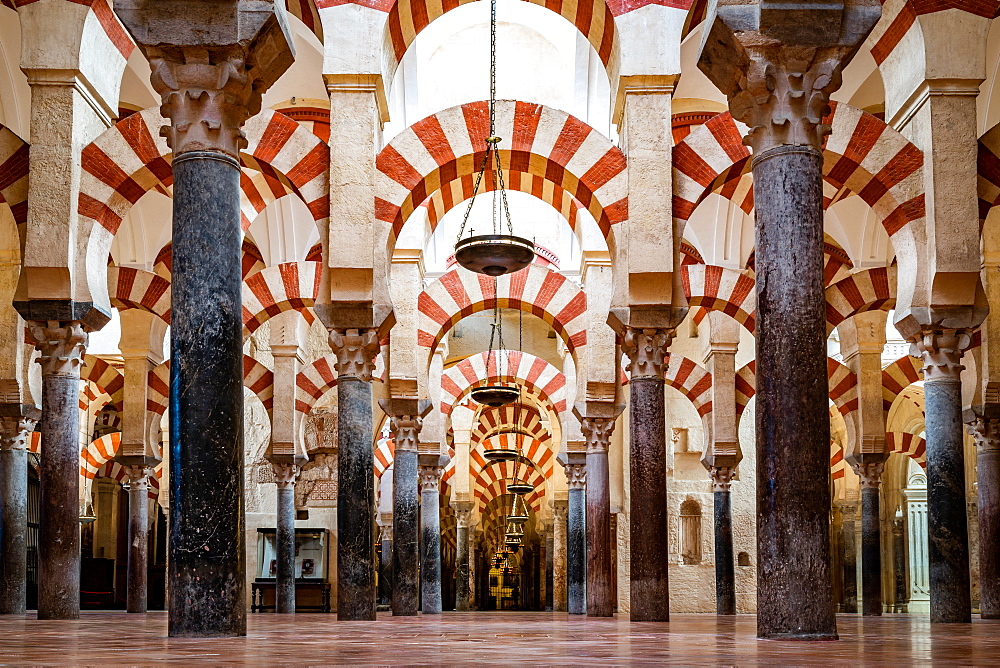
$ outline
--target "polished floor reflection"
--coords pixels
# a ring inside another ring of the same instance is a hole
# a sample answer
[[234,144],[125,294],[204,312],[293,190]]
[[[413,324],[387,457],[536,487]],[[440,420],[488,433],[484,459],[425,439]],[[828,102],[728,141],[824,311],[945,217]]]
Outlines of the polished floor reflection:
[[723,619],[710,615],[675,615],[670,624],[629,623],[627,619],[571,618],[562,613],[448,613],[433,617],[397,618],[380,613],[378,622],[337,622],[335,615],[301,614],[289,618],[266,614],[251,615],[247,638],[216,640],[168,639],[166,614],[84,613],[80,622],[36,621],[32,615],[22,618],[0,618],[0,663],[59,665],[194,663],[240,665],[370,664],[389,665],[490,663],[495,664],[649,664],[653,663],[750,665],[919,664],[931,662],[972,665],[996,664],[1000,659],[1000,621],[975,621],[970,625],[931,626],[925,617],[889,616],[877,620],[845,615],[839,616],[840,642],[807,643],[755,640],[755,619],[751,616]]

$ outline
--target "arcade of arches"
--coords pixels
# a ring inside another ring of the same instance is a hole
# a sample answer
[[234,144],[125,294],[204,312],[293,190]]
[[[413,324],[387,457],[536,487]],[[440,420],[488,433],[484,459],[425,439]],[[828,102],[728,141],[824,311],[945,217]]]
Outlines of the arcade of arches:
[[[400,648],[398,662],[420,662],[458,628],[543,662],[667,660],[686,650],[670,635],[679,631],[726,638],[822,640],[831,660],[863,652],[862,636],[885,636],[882,660],[901,662],[996,656],[989,620],[1000,619],[1000,352],[1000,200],[1000,3],[906,0],[774,3],[763,0],[494,2],[445,3],[391,0],[0,0],[0,628],[20,637],[10,655],[30,663],[65,636],[98,637],[80,662],[100,663],[112,625],[130,638],[201,637],[212,652],[246,635],[266,653],[272,634],[335,639],[356,619],[383,653],[432,624],[434,640]],[[493,278],[456,264],[453,242],[465,227],[487,231],[497,190],[476,177],[494,133],[514,232],[535,243],[531,265]],[[517,402],[492,406],[476,401],[478,387],[517,387]],[[741,662],[728,648],[708,642],[685,660]],[[496,31],[496,101],[489,88],[491,25]],[[788,645],[757,643],[758,651],[795,662]],[[953,634],[965,645],[913,642]],[[578,634],[609,645],[566,644]],[[352,660],[385,662],[360,648]]]

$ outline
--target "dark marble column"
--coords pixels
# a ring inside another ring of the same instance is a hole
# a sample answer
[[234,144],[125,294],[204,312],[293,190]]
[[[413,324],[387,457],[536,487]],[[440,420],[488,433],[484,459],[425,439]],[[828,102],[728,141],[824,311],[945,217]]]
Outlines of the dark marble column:
[[582,462],[574,462],[574,459],[586,460],[582,453],[569,453],[570,463],[564,465],[568,484],[567,544],[567,609],[569,614],[587,614],[587,533],[586,526],[587,496],[586,492],[587,480],[587,471],[586,464]]
[[1000,619],[1000,405],[987,405],[965,413],[964,417],[970,433],[975,437],[977,448],[978,511],[979,539],[980,601],[980,613],[982,619]]
[[840,505],[841,515],[841,525],[840,536],[843,555],[842,556],[843,612],[852,614],[857,613],[857,564],[856,521],[857,508],[854,502],[848,502]]
[[755,264],[756,316],[756,412],[758,584],[757,626],[759,638],[817,640],[838,638],[830,566],[829,426],[824,278],[823,142],[831,127],[821,122],[829,110],[829,97],[841,85],[840,73],[880,17],[881,9],[875,0],[832,7],[810,4],[787,9],[756,2],[722,0],[711,8],[698,66],[726,96],[734,119],[750,127],[745,142],[751,146],[756,212]]
[[627,328],[621,349],[630,358],[630,421],[630,536],[631,568],[630,617],[632,621],[669,621],[666,466],[666,445],[664,387],[667,349],[673,337],[673,330]]
[[965,332],[953,330],[930,330],[912,339],[911,354],[922,357],[924,362],[924,379],[929,571],[930,579],[930,619],[932,623],[969,623],[971,619],[971,599],[966,501],[961,382],[961,356],[970,339]]
[[614,430],[616,417],[579,417],[587,444],[586,467],[586,525],[587,529],[586,590],[586,615],[597,617],[611,617],[614,613],[614,575],[612,567],[612,553],[611,519],[609,489],[609,467],[608,454],[611,436]]
[[439,485],[443,468],[440,455],[421,455],[419,468],[421,520],[421,609],[424,614],[440,614],[442,610],[440,504]]
[[[370,381],[375,359],[379,351],[377,333],[373,330],[333,330],[330,335],[331,347],[338,357],[338,436],[339,448],[338,485],[338,620],[376,620],[373,542],[374,489],[372,472],[374,467],[373,444],[373,407]],[[400,471],[394,466],[394,487],[400,483]],[[394,592],[400,585],[400,573],[394,572]],[[394,517],[394,531],[398,530],[399,517]]]
[[130,613],[145,613],[147,608],[148,536],[149,520],[148,515],[149,501],[148,494],[149,486],[148,481],[153,472],[151,468],[143,466],[126,466],[125,471],[128,478],[128,499],[129,507],[128,535],[127,590],[126,610]]
[[554,565],[554,526],[550,526],[546,533],[545,568],[545,580],[546,584],[545,591],[545,611],[554,611],[553,603],[554,597],[554,575],[553,571]]
[[285,463],[271,462],[277,488],[276,537],[276,584],[275,613],[291,614],[296,611],[295,552],[295,482],[301,470],[299,466],[293,463]]
[[470,581],[470,546],[471,534],[470,527],[474,521],[474,508],[472,502],[465,501],[463,502],[454,502],[453,505],[456,509],[456,607],[456,611],[468,611],[472,609],[472,598],[473,594]]
[[393,465],[393,573],[392,612],[394,616],[414,616],[418,614],[420,602],[419,585],[419,563],[418,473],[417,435],[420,429],[420,417],[403,416],[392,418],[391,426],[395,440],[395,451]]
[[393,524],[384,522],[381,526],[381,537],[378,588],[378,606],[390,606],[392,598],[392,581],[393,577],[392,568],[393,551],[392,542]]
[[28,439],[41,412],[33,406],[14,404],[0,406],[0,615],[21,615],[25,613],[26,600],[27,550],[27,467]]
[[[168,565],[169,635],[184,637],[225,637],[246,635],[246,609],[243,418],[243,342],[239,152],[248,146],[241,126],[261,108],[262,95],[293,62],[293,48],[273,5],[236,0],[222,13],[215,4],[120,0],[114,3],[115,12],[150,62],[152,87],[161,95],[160,113],[171,122],[162,132],[172,152],[173,188],[170,403],[170,543]],[[184,29],[178,29],[177,11],[185,11]],[[207,59],[206,42],[211,43],[212,57]]]
[[713,484],[714,516],[714,527],[717,615],[736,615],[735,572],[731,507],[731,483],[735,470],[728,467],[713,467],[710,472]]
[[897,510],[897,514],[892,523],[893,543],[893,556],[895,600],[893,612],[898,613],[906,613],[908,608],[908,596],[906,584],[906,556],[904,522],[901,512]]
[[861,550],[862,564],[862,613],[866,616],[879,616],[883,613],[881,534],[880,485],[884,466],[883,462],[874,461],[854,467],[861,480],[861,506],[862,540]]
[[39,530],[38,585],[38,619],[75,619],[79,618],[80,564],[79,485],[80,473],[79,414],[80,372],[88,336],[80,322],[27,322],[40,354],[38,361],[42,368],[42,414],[39,422],[42,444],[40,471],[41,519]]

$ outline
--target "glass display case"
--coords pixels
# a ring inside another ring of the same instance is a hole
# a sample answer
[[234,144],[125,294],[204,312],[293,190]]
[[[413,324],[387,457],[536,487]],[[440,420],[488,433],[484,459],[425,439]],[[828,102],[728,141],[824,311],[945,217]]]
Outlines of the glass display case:
[[[327,576],[327,558],[328,554],[327,537],[328,531],[324,529],[306,529],[296,528],[295,533],[295,579],[325,581]],[[273,580],[276,576],[276,561],[275,554],[276,530],[271,528],[258,528],[257,568],[257,580]]]

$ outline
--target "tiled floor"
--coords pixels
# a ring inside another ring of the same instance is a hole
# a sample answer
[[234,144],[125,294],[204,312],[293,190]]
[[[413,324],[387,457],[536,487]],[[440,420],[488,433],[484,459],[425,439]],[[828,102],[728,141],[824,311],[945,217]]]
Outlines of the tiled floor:
[[338,622],[334,615],[300,614],[293,618],[259,614],[250,616],[250,629],[247,638],[203,640],[166,638],[166,614],[85,613],[79,622],[40,622],[32,618],[0,618],[0,664],[89,665],[175,663],[276,665],[359,664],[396,665],[485,663],[499,665],[534,664],[608,665],[670,663],[689,665],[830,665],[834,664],[899,665],[929,664],[1000,665],[1000,622],[975,620],[971,625],[930,626],[925,617],[894,616],[872,619],[843,615],[838,618],[841,641],[813,643],[764,641],[754,639],[755,619],[751,616],[724,619],[709,615],[675,615],[669,624],[629,623],[627,619],[571,618],[561,613],[446,613],[438,617],[396,618],[380,613],[378,622]]

